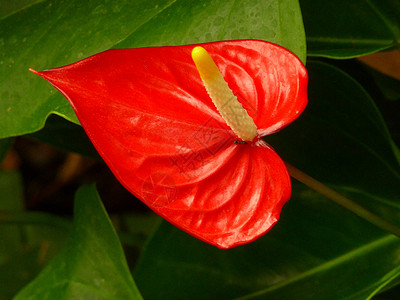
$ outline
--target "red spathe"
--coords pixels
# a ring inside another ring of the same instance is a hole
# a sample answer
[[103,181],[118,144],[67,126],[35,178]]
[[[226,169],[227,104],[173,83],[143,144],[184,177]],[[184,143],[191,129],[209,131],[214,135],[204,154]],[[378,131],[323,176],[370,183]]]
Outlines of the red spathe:
[[258,129],[258,137],[250,144],[235,143],[238,139],[219,114],[207,93],[191,57],[191,51],[196,45],[109,50],[64,67],[36,73],[52,83],[71,103],[83,127],[96,148],[115,175],[126,188],[158,214],[173,224],[192,235],[219,248],[231,248],[254,240],[269,230],[278,220],[282,206],[291,196],[290,178],[283,162],[273,149],[261,140],[262,136],[278,131],[293,121],[304,109],[307,103],[307,71],[298,58],[286,49],[271,43],[255,40],[238,40],[199,44],[207,50],[216,63],[229,86],[253,119]]

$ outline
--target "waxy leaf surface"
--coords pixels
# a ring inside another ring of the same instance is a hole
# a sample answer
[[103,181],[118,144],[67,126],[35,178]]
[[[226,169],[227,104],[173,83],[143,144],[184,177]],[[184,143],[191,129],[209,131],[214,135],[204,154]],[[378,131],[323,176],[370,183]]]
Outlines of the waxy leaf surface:
[[[38,73],[61,91],[71,103],[81,123],[97,150],[123,185],[161,216],[196,237],[221,248],[227,248],[249,242],[268,231],[278,219],[282,206],[290,198],[290,179],[283,162],[271,148],[261,141],[250,144],[235,144],[238,139],[218,113],[207,93],[190,55],[194,45],[184,46],[110,50],[68,66]],[[291,123],[303,110],[307,102],[306,90],[307,74],[303,64],[292,53],[277,45],[258,40],[242,40],[211,43],[202,45],[211,55],[234,93],[257,125],[259,137],[275,132]]]

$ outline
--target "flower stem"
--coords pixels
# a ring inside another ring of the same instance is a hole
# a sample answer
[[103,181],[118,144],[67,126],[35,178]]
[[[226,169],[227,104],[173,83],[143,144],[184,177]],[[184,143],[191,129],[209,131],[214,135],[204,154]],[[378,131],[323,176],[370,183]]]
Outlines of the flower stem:
[[360,205],[332,189],[303,172],[298,169],[290,164],[285,162],[287,168],[291,177],[292,177],[319,193],[325,196],[329,199],[342,206],[369,222],[380,228],[393,234],[400,237],[400,228],[366,209]]

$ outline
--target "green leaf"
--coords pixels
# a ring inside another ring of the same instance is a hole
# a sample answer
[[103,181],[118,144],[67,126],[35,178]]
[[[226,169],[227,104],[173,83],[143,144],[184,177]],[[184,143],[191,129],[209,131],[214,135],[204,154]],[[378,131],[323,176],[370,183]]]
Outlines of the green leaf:
[[400,239],[381,231],[347,211],[301,185],[294,185],[292,198],[285,206],[280,220],[270,232],[253,243],[228,250],[220,250],[194,238],[165,222],[160,227],[147,246],[135,271],[136,281],[145,299],[232,299],[238,297],[249,299],[334,299],[364,299],[372,295],[400,274],[398,262],[398,254],[400,250]]
[[71,236],[64,249],[42,272],[39,276],[17,295],[16,299],[38,299],[42,300],[50,299],[142,299],[131,276],[125,260],[121,245],[101,202],[95,187],[91,186],[84,186],[78,190],[76,197],[74,226]]
[[373,101],[362,87],[353,79],[341,70],[326,63],[309,61],[308,68],[310,78],[309,89],[309,103],[304,113],[292,124],[277,134],[265,138],[285,160],[306,173],[320,181],[324,182],[378,215],[395,224],[400,226],[400,207],[398,199],[400,192],[400,169],[398,148],[394,144],[380,114]]
[[181,1],[175,3],[146,23],[133,34],[114,47],[118,48],[141,47],[145,45],[152,46],[179,45],[213,41],[237,39],[257,39],[266,40],[284,46],[299,56],[305,62],[306,51],[304,31],[299,4],[292,0],[276,0],[268,1],[256,0],[234,1],[230,0],[218,1],[214,0],[200,1]]
[[288,48],[305,61],[305,39],[300,10],[298,2],[291,0],[247,0],[243,1],[227,0],[222,1],[216,0],[197,1],[193,0],[150,0],[107,2],[73,0],[68,2],[52,1],[42,1],[0,20],[0,100],[0,138],[25,134],[42,128],[48,115],[54,113],[74,122],[79,123],[72,109],[64,97],[47,83],[28,71],[29,67],[39,70],[65,65],[113,47],[136,47],[160,45],[176,45],[228,39],[253,38],[275,42]]
[[14,0],[12,1],[0,1],[0,19],[2,19],[8,16],[32,5],[43,0]]
[[342,59],[364,55],[398,46],[400,39],[400,2],[397,0],[360,0],[356,1],[340,0],[323,1],[305,0],[300,0],[307,37],[307,41],[308,55]]

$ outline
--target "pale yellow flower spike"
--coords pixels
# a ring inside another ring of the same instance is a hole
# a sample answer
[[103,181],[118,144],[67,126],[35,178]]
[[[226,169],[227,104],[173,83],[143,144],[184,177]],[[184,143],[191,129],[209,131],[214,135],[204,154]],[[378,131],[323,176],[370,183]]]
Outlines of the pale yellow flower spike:
[[244,141],[251,141],[257,136],[257,128],[254,122],[227,84],[214,61],[205,49],[202,47],[197,46],[192,51],[192,57],[195,64],[206,89],[215,106],[227,124],[235,133],[238,137]]

